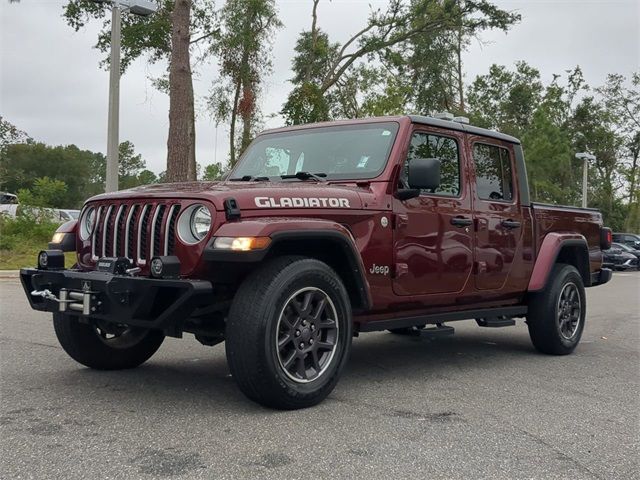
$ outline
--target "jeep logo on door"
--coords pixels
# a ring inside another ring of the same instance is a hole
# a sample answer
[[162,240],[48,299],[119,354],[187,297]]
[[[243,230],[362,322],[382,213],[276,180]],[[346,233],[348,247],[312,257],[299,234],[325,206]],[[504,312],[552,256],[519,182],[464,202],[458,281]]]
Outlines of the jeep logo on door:
[[345,208],[350,208],[350,201],[346,198],[314,197],[283,197],[278,199],[271,197],[255,197],[255,205],[260,208]]

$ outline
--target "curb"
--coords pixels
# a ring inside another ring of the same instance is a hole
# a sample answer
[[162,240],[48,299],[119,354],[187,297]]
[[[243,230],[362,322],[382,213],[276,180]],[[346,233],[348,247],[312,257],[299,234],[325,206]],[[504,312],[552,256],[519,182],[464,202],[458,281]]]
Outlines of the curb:
[[19,278],[19,270],[0,270],[0,279],[15,278]]

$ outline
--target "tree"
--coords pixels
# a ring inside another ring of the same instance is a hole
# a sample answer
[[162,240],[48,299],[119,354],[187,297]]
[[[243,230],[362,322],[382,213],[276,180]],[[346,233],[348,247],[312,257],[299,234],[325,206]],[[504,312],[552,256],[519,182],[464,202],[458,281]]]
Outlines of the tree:
[[474,125],[495,129],[516,136],[522,135],[534,119],[534,113],[541,103],[544,90],[539,71],[524,62],[517,62],[514,71],[510,71],[505,66],[491,65],[488,74],[477,76],[468,89],[468,98],[467,111]]
[[[465,38],[485,28],[499,27],[505,29],[520,17],[501,10],[485,0],[470,1],[456,0],[392,0],[385,11],[379,10],[372,11],[364,28],[350,37],[344,44],[332,43],[325,32],[318,27],[317,16],[318,0],[313,0],[311,30],[302,32],[296,44],[293,65],[294,76],[292,80],[294,87],[281,112],[289,124],[327,120],[336,113],[353,112],[355,104],[363,97],[362,85],[371,85],[371,69],[362,68],[363,61],[381,60],[381,68],[387,70],[389,75],[381,74],[377,77],[384,81],[392,81],[392,88],[380,87],[375,97],[370,97],[368,103],[368,109],[381,109],[371,103],[377,97],[383,103],[397,110],[398,95],[406,95],[404,107],[412,100],[410,88],[397,85],[397,78],[406,77],[415,90],[417,85],[416,80],[409,75],[407,52],[419,42],[436,38],[441,39],[455,31]],[[432,61],[432,57],[417,47],[413,60]],[[461,62],[456,68],[462,78]],[[389,91],[390,97],[386,98],[384,91]],[[464,45],[458,41],[459,51]],[[345,100],[352,105],[345,105]]]
[[221,180],[224,172],[224,169],[221,163],[217,162],[219,163],[215,163],[207,165],[204,170],[203,180],[210,181],[217,181]]
[[[123,57],[121,66],[123,73],[133,60],[145,56],[151,63],[163,60],[169,60],[169,80],[161,79],[155,84],[169,92],[170,100],[167,164],[167,181],[194,180],[196,175],[195,146],[195,115],[190,54],[190,48],[197,44],[206,52],[218,33],[215,17],[214,0],[159,0],[157,12],[149,17],[123,14],[121,31]],[[110,25],[109,4],[80,0],[71,0],[65,7],[64,16],[68,24],[77,31],[93,19],[103,20],[103,25],[96,47],[106,53],[110,48]],[[101,64],[108,67],[108,56]]]
[[[132,188],[138,186],[157,182],[157,176],[152,172],[146,169],[146,163],[140,154],[135,154],[135,145],[127,140],[119,144],[119,169],[118,176],[119,186],[121,190]],[[106,159],[102,154],[95,154],[91,166],[91,183],[95,190],[91,192],[92,195],[103,192],[105,183]]]
[[[222,29],[219,40],[214,49],[220,59],[220,72],[222,83],[215,88],[210,100],[211,108],[217,121],[230,121],[230,133],[229,137],[231,166],[236,163],[238,149],[241,153],[251,141],[257,118],[257,103],[263,78],[271,69],[270,51],[273,34],[282,25],[277,17],[274,0],[228,0],[220,13]],[[238,115],[242,123],[242,134],[237,136],[237,125]]]
[[32,189],[37,178],[47,177],[53,180],[59,180],[66,184],[67,189],[60,207],[65,208],[78,208],[87,197],[86,191],[90,188],[91,166],[95,161],[96,153],[80,149],[74,145],[52,147],[43,143],[33,142],[34,143],[8,145],[4,150],[0,158],[0,189],[11,192],[16,192],[20,189]]
[[640,71],[632,74],[630,80],[619,74],[608,75],[606,84],[595,90],[602,96],[604,105],[614,122],[614,128],[616,132],[622,139],[622,150],[621,154],[624,164],[621,174],[627,179],[627,189],[625,196],[629,210],[624,223],[624,229],[628,231],[640,231],[640,188],[639,184],[640,170],[639,160],[640,152]]
[[52,179],[48,177],[35,178],[30,189],[19,189],[17,193],[20,204],[36,207],[61,208],[65,207],[65,198],[67,190],[66,184],[62,181]]
[[0,155],[5,147],[9,145],[32,142],[33,140],[27,133],[19,129],[14,125],[0,116]]

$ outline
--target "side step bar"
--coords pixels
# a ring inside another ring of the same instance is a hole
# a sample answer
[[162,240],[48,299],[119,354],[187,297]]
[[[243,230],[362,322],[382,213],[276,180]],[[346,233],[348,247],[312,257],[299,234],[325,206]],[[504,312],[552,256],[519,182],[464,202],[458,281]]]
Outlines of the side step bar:
[[[413,317],[404,317],[366,322],[359,325],[359,331],[364,332],[379,331],[389,329],[405,328],[415,326],[419,326],[427,324],[441,324],[451,321],[475,319],[499,319],[504,317],[508,320],[513,321],[510,317],[524,317],[528,312],[527,306],[512,306],[508,307],[489,308],[439,313]],[[505,321],[499,320],[498,322],[490,321],[491,325],[484,326],[507,326],[506,324],[496,325]]]
[[484,327],[488,327],[497,328],[501,327],[514,326],[516,323],[514,319],[510,317],[502,316],[494,317],[477,318],[476,321],[479,326]]

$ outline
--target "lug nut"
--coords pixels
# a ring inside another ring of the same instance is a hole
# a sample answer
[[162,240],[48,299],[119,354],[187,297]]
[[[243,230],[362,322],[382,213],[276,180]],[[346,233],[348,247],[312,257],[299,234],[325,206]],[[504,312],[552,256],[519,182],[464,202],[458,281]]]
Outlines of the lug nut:
[[302,333],[298,330],[296,330],[295,335],[297,337],[299,337],[301,334]]
[[303,349],[305,345],[303,344],[305,343],[300,343],[300,349]]
[[315,342],[314,341],[313,339],[310,339],[309,342],[311,345]]

